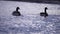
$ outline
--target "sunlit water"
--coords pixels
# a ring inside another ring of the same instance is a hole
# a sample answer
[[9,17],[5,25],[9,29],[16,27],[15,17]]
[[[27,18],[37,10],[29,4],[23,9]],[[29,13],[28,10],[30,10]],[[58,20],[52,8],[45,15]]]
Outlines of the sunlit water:
[[49,16],[45,18],[38,15],[24,15],[26,16],[23,15],[21,16],[17,16],[19,17],[13,16],[0,16],[0,34],[55,34],[56,32],[57,27],[56,29],[57,22],[58,24],[60,21],[60,16],[58,15],[49,15]]
[[[60,29],[59,31],[60,27],[60,8],[59,10],[60,6],[60,5],[50,4],[36,3],[20,2],[6,1],[0,1],[0,34],[60,34]],[[20,10],[19,11],[21,12],[22,16],[16,17],[17,16],[12,16],[12,12],[15,11],[16,7],[20,7]],[[39,13],[44,11],[45,6],[46,7],[48,8],[47,12],[49,16],[45,18],[40,16]],[[33,13],[35,15],[32,15]],[[30,13],[31,15],[29,15]],[[25,14],[26,14],[26,15],[25,16]],[[38,14],[38,15],[37,16],[37,14]]]

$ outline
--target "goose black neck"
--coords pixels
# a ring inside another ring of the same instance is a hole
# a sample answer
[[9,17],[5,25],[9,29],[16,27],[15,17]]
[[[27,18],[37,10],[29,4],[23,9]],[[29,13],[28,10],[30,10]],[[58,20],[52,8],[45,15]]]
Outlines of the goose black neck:
[[18,9],[15,10],[18,12]]
[[46,12],[47,8],[46,10],[45,8],[45,14]]

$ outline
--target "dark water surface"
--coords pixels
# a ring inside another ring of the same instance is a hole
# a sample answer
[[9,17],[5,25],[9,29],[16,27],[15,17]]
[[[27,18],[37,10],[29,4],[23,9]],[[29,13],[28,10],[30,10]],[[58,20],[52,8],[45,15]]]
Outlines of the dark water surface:
[[27,15],[25,16],[18,16],[20,17],[12,16],[0,16],[0,34],[57,34],[55,33],[59,34],[59,30],[57,29],[60,29],[60,15],[49,15],[49,16],[45,18],[38,15]]

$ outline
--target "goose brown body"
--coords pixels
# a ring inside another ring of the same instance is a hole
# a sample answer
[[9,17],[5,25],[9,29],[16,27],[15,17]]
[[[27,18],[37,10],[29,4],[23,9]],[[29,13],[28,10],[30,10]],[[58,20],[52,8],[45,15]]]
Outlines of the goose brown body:
[[11,14],[14,16],[21,16],[21,13],[17,10],[19,9],[21,8],[17,7],[16,10],[17,11],[15,11]]
[[48,16],[48,12],[47,14],[46,10],[49,8],[45,7],[45,11],[46,12],[41,12],[40,15],[41,16],[47,17]]

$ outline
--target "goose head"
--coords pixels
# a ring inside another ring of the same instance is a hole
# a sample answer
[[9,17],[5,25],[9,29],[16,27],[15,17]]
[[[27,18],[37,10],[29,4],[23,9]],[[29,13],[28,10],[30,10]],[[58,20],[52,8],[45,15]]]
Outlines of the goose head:
[[46,10],[49,8],[45,7],[45,10],[44,9],[45,13],[47,13]]
[[45,11],[46,10],[49,8],[45,7]]
[[21,8],[17,7],[16,10],[17,11]]

